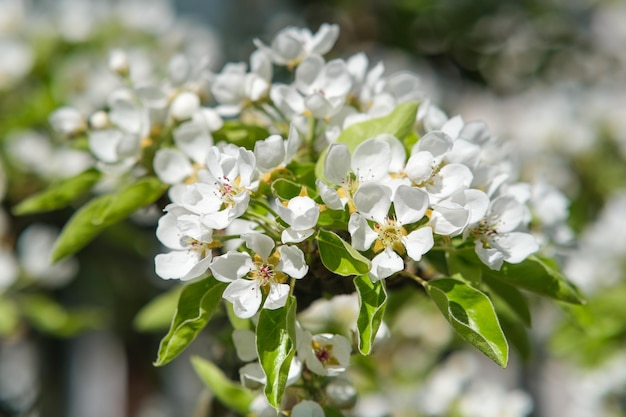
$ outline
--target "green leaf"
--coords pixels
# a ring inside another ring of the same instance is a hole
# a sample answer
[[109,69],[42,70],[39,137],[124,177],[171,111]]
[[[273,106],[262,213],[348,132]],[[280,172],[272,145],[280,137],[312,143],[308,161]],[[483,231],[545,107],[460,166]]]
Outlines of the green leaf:
[[[302,190],[302,185],[298,183],[283,178],[279,178],[272,182],[271,189],[273,195],[277,197],[281,200],[289,200],[295,197],[299,196]],[[317,193],[315,190],[305,187],[307,195],[313,199],[317,198]]]
[[295,352],[296,344],[295,324],[296,306],[296,299],[290,295],[285,306],[274,310],[262,309],[259,316],[256,334],[256,344],[260,363],[266,376],[265,395],[270,405],[279,410],[286,385],[289,369]]
[[55,244],[52,255],[52,261],[55,262],[75,253],[86,245],[105,229],[131,215],[137,210],[154,202],[165,192],[167,186],[154,177],[145,177],[116,193],[104,195],[93,199],[74,214],[64,227]]
[[165,337],[161,340],[157,359],[154,363],[155,366],[162,366],[168,363],[181,353],[196,337],[209,321],[221,299],[224,291],[228,284],[217,281],[212,276],[187,285],[183,288],[178,301],[178,305],[169,330]]
[[236,120],[227,120],[220,129],[212,133],[215,142],[224,141],[252,150],[256,141],[263,140],[270,136],[269,132],[266,128],[259,126],[246,124]]
[[243,415],[248,415],[250,411],[250,406],[255,397],[250,391],[226,377],[222,370],[211,362],[197,356],[192,356],[191,361],[193,368],[202,380],[220,402],[227,407]]
[[525,296],[516,288],[502,281],[489,277],[485,277],[485,282],[497,297],[501,299],[508,307],[522,322],[525,326],[530,327],[531,325],[531,316],[529,306]]
[[59,337],[71,337],[82,331],[99,327],[105,320],[101,311],[93,308],[80,308],[69,310],[54,300],[42,294],[26,294],[21,296],[19,301],[23,314],[33,326],[40,331],[46,333]]
[[369,279],[368,275],[361,275],[354,278],[355,287],[358,293],[360,306],[359,313],[357,320],[358,340],[358,348],[361,353],[365,355],[369,355],[384,314],[387,298],[384,280],[381,280],[374,283]]
[[[343,130],[336,142],[346,144],[352,153],[359,144],[368,139],[385,133],[392,134],[401,141],[411,133],[414,126],[419,102],[406,102],[397,106],[389,115],[354,124]],[[324,150],[319,156],[315,171],[317,178],[324,179],[324,166],[327,150]]]
[[321,260],[324,266],[330,271],[342,276],[361,275],[367,273],[370,269],[370,261],[335,233],[322,229],[320,229],[317,235],[317,239]]
[[426,284],[426,289],[437,306],[459,334],[500,366],[506,367],[508,359],[508,345],[500,325],[493,306],[489,298],[484,294],[461,281],[449,278],[443,278],[430,281]]
[[497,309],[497,313],[501,326],[506,338],[510,343],[518,352],[523,360],[527,360],[531,357],[532,350],[527,328],[514,316],[510,313]]
[[577,289],[570,283],[566,279],[559,271],[552,261],[533,255],[522,262],[518,264],[514,264],[504,263],[500,271],[494,271],[485,266],[483,269],[484,274],[520,288],[559,300],[574,304],[583,304],[585,301]]
[[0,296],[0,336],[10,336],[18,327],[20,320],[19,310],[14,300]]
[[13,208],[12,212],[16,215],[21,215],[46,212],[58,209],[65,207],[74,200],[92,188],[95,183],[100,179],[101,173],[94,169],[90,169],[79,174],[71,178],[66,179],[50,186],[45,190],[30,197],[24,200]]
[[474,247],[466,247],[468,248],[456,249],[446,251],[446,258],[449,276],[452,276],[458,273],[465,279],[466,279],[473,283],[480,283],[482,279],[482,263],[475,253]]
[[142,332],[154,332],[163,330],[168,328],[176,311],[180,294],[183,288],[182,286],[177,286],[164,293],[160,294],[143,307],[135,316],[133,323],[135,329]]

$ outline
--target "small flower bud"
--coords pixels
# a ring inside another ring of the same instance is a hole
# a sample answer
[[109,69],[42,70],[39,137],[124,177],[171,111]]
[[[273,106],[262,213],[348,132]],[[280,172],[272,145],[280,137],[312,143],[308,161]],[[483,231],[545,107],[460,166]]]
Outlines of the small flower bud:
[[104,111],[97,111],[90,116],[89,121],[89,126],[93,129],[103,129],[107,127],[109,123],[109,119],[108,114]]
[[171,105],[170,109],[170,113],[175,120],[180,121],[186,120],[191,118],[196,111],[200,108],[200,101],[199,97],[195,94],[190,92],[183,92],[175,97]]
[[110,70],[123,77],[126,77],[129,73],[129,63],[127,53],[120,49],[112,49],[109,54],[109,59],[108,63]]

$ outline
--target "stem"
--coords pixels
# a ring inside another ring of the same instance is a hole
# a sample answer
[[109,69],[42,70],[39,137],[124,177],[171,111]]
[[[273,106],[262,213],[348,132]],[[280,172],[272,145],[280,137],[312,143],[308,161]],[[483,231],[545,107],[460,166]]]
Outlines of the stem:
[[419,276],[407,271],[403,271],[401,274],[417,282],[425,288],[428,283],[428,281]]

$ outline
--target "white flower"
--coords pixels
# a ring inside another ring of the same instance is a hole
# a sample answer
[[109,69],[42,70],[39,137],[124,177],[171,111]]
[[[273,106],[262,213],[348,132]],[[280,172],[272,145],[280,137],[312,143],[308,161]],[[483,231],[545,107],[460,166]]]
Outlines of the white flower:
[[284,230],[281,237],[282,243],[292,243],[301,242],[313,234],[315,226],[319,217],[320,209],[313,199],[307,196],[297,196],[288,201],[286,205],[278,204],[276,208],[280,217],[291,226]]
[[82,114],[76,109],[68,107],[61,107],[53,112],[49,117],[49,122],[54,130],[64,136],[71,136],[82,132],[86,127],[86,123]]
[[510,263],[520,263],[531,254],[537,251],[539,247],[535,237],[528,233],[519,230],[524,226],[524,222],[528,215],[528,208],[510,196],[500,196],[492,201],[485,217],[468,230],[476,238],[475,249],[477,254],[482,261],[492,269],[499,270],[505,260]]
[[274,241],[267,236],[257,233],[249,233],[241,236],[247,246],[257,254],[253,258],[246,252],[230,251],[223,255],[215,258],[210,266],[214,276],[218,281],[229,283],[222,297],[233,304],[235,314],[242,318],[250,318],[259,311],[265,293],[266,297],[263,308],[276,309],[285,305],[289,292],[289,286],[286,282],[289,277],[299,279],[305,276],[308,271],[303,252],[295,246],[281,246],[274,252]]
[[200,109],[200,99],[195,93],[189,92],[182,92],[175,97],[170,106],[170,114],[175,120],[180,121],[186,120],[191,118],[196,111]]
[[318,375],[327,376],[335,376],[345,371],[349,365],[351,350],[351,343],[346,337],[339,335],[326,333],[313,335],[308,331],[301,329],[298,325],[297,330],[297,354],[299,359],[306,365],[309,370]]
[[294,124],[291,124],[290,131],[287,140],[283,140],[279,135],[272,135],[264,140],[255,142],[254,153],[259,171],[264,174],[278,168],[284,167],[289,164],[300,147],[302,142],[299,134]]
[[466,227],[477,222],[484,217],[490,203],[489,199],[485,193],[479,190],[473,189],[463,189],[456,192],[446,199],[432,205],[431,223],[434,233],[446,236],[455,236],[463,233]]
[[168,253],[155,255],[155,268],[157,275],[164,279],[172,279],[189,280],[201,276],[208,270],[212,257],[212,250],[216,245],[212,237],[213,231],[203,224],[200,217],[174,205],[170,205],[165,209],[169,211],[159,220],[156,233],[160,242],[172,251]]
[[308,400],[305,400],[300,402],[294,406],[291,412],[291,417],[325,417],[325,413],[322,407],[316,402]]
[[[358,212],[353,213],[350,218],[348,227],[352,240],[352,246],[356,249],[361,251],[368,250],[375,241],[374,251],[378,254],[373,258],[369,276],[373,282],[386,278],[404,268],[404,261],[400,255],[406,252],[414,261],[419,261],[423,255],[431,249],[434,244],[432,229],[428,227],[423,227],[408,233],[404,226],[417,222],[423,217],[428,207],[428,195],[420,189],[401,184],[396,191],[394,202],[396,219],[389,218],[389,209],[391,205],[391,191],[388,187],[375,183],[368,183],[361,186],[355,195],[354,202]],[[369,226],[367,219],[373,220],[375,224],[373,229]]]
[[325,23],[321,25],[317,33],[314,36],[309,29],[303,28],[288,27],[280,31],[273,40],[271,46],[267,46],[258,39],[254,39],[254,43],[257,47],[269,55],[274,63],[279,65],[294,66],[304,59],[312,54],[324,55],[332,48],[338,37],[339,33],[339,29],[338,25]]

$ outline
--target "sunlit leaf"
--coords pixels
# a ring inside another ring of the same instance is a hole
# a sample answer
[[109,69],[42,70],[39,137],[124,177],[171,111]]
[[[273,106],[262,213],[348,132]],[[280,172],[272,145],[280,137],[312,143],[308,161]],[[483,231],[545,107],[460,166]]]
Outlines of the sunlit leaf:
[[191,359],[192,366],[201,379],[222,404],[231,409],[243,415],[249,414],[251,404],[254,399],[254,394],[239,384],[227,378],[221,369],[211,362],[194,355]]
[[139,180],[116,193],[104,195],[93,199],[81,208],[72,216],[64,227],[55,244],[52,255],[52,261],[55,262],[75,253],[86,245],[106,228],[126,218],[139,209],[156,201],[168,188],[155,177],[147,177]]
[[387,301],[387,295],[385,287],[385,281],[381,280],[373,283],[366,274],[355,277],[354,282],[359,298],[359,315],[357,319],[358,341],[358,348],[361,353],[365,355],[370,354],[378,330],[382,321]]
[[493,306],[489,298],[484,294],[461,281],[449,277],[430,281],[426,285],[426,289],[438,307],[457,332],[461,336],[502,367],[506,367],[508,359],[508,344],[501,328]]
[[168,328],[176,311],[181,292],[183,288],[182,286],[176,286],[170,290],[156,297],[143,307],[135,316],[133,324],[135,329],[144,332],[151,332],[160,331]]
[[290,296],[285,306],[274,310],[262,309],[259,315],[256,343],[259,360],[266,376],[265,395],[270,405],[279,410],[285,388],[290,366],[295,353],[296,343],[295,321],[296,307],[296,299]]
[[359,275],[367,273],[370,269],[370,261],[337,235],[330,231],[320,229],[317,235],[317,239],[321,260],[324,266],[332,272],[342,276]]
[[[346,144],[351,152],[354,151],[359,144],[368,139],[385,133],[393,135],[399,139],[402,140],[410,134],[415,123],[419,102],[407,102],[398,105],[391,113],[385,116],[365,121],[351,125],[342,131],[336,142]],[[325,178],[324,173],[324,165],[327,151],[325,149],[319,156],[315,171],[317,178]]]
[[66,207],[74,200],[92,188],[95,183],[100,179],[101,173],[94,169],[90,169],[70,178],[61,181],[55,184],[50,185],[47,189],[24,200],[13,208],[12,212],[16,215],[21,215],[46,212]]
[[183,288],[178,301],[178,305],[169,330],[165,337],[161,340],[157,359],[154,363],[155,366],[162,366],[168,363],[176,357],[194,340],[210,319],[221,299],[227,284],[217,281],[212,276],[187,285]]

